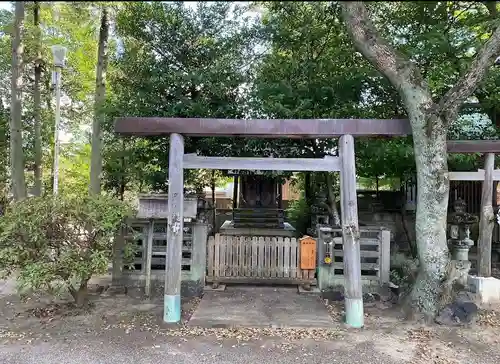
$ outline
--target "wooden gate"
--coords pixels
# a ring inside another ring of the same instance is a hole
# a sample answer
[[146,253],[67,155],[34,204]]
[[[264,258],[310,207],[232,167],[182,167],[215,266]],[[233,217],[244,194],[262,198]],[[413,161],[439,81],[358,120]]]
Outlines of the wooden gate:
[[315,269],[301,270],[300,265],[300,243],[298,239],[285,237],[268,237],[234,236],[216,234],[215,237],[210,237],[208,242],[207,267],[207,282],[236,283],[270,283],[293,284],[316,284]]

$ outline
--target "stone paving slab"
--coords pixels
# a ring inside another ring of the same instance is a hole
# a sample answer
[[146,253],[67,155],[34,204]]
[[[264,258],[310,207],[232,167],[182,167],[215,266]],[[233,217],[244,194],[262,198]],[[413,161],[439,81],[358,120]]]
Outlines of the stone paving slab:
[[326,308],[319,297],[315,295],[299,295],[296,287],[283,287],[227,286],[224,292],[213,291],[205,292],[201,302],[192,316],[188,325],[203,327],[260,327],[283,328],[331,328],[333,322]]

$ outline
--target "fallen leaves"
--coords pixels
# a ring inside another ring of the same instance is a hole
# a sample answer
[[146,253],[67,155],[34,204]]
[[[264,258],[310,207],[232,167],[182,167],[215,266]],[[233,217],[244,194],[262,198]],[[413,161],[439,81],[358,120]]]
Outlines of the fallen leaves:
[[86,314],[88,314],[94,306],[93,302],[81,307],[77,306],[74,302],[67,302],[65,303],[53,303],[45,305],[41,307],[37,307],[27,310],[28,314],[43,320],[51,320],[58,316],[64,317],[67,316],[76,316]]
[[189,321],[192,315],[195,311],[199,304],[202,298],[198,297],[193,297],[186,303],[188,304],[183,304],[181,316],[184,321]]
[[496,328],[500,327],[500,312],[492,310],[481,310],[478,314],[478,321],[477,321],[479,325],[489,327],[496,327]]
[[432,344],[437,338],[437,334],[429,329],[421,327],[416,329],[407,330],[408,340],[416,342],[416,352],[412,363],[417,364],[457,364],[459,363],[455,360],[447,357],[443,355],[438,354]]
[[13,331],[5,329],[0,329],[0,339],[3,339],[1,344],[8,344],[15,341],[19,342],[23,341],[27,344],[31,344],[34,340],[41,339],[47,341],[51,339],[50,335],[46,333],[39,333],[28,331],[24,332],[20,331]]
[[26,337],[26,334],[24,333],[13,332],[9,330],[1,329],[0,330],[0,338],[5,339],[9,339],[13,340],[18,339],[22,339]]
[[333,320],[337,321],[341,321],[344,314],[344,310],[343,309],[342,304],[341,304],[337,302],[331,302],[325,298],[324,302],[325,306]]
[[[306,339],[321,340],[327,340],[338,339],[341,335],[342,331],[338,328],[324,329],[313,328],[309,329],[269,327],[257,327],[253,328],[245,327],[240,328],[226,327],[219,327],[207,328],[188,325],[189,320],[200,302],[198,297],[184,303],[182,309],[182,323],[173,327],[172,326],[166,327],[159,316],[153,312],[135,312],[132,314],[121,317],[119,322],[113,323],[106,323],[102,330],[122,329],[126,335],[136,332],[145,332],[149,333],[154,337],[160,336],[173,337],[184,339],[195,337],[211,337],[221,342],[236,341],[236,345],[245,345],[246,342],[258,340],[264,338],[276,338],[283,339],[280,343],[275,345],[274,348],[284,351],[289,351],[296,346],[293,341]],[[335,319],[339,319],[343,312],[341,307],[333,305],[329,305],[325,302],[329,311],[331,316]]]
[[435,338],[436,334],[430,330],[422,327],[421,328],[409,330],[407,332],[409,341],[424,342],[428,342]]
[[309,329],[260,327],[256,328],[205,328],[194,326],[188,326],[185,322],[173,328],[166,328],[159,322],[156,316],[148,314],[136,314],[123,320],[116,324],[108,325],[103,329],[107,330],[115,328],[123,329],[127,335],[133,331],[149,332],[158,336],[183,337],[212,336],[219,340],[234,339],[239,342],[243,342],[258,339],[262,337],[277,337],[292,340],[310,339],[323,340],[335,339],[339,337],[341,332],[339,329]]

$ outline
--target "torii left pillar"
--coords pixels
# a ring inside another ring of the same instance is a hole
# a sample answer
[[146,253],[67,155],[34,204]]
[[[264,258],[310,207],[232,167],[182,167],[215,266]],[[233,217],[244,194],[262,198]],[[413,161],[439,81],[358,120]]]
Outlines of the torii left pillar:
[[165,282],[164,305],[164,322],[169,323],[178,323],[181,319],[181,275],[182,253],[183,231],[183,204],[184,200],[183,171],[184,143],[183,135],[172,133],[170,137],[169,163],[168,182],[168,212],[167,241],[165,265]]

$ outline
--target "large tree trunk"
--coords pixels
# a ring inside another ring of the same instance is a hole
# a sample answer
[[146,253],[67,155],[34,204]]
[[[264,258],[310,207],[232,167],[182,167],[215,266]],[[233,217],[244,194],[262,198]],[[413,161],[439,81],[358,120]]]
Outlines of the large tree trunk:
[[99,195],[101,188],[102,160],[101,133],[101,127],[104,121],[104,109],[106,86],[106,74],[108,59],[108,48],[109,26],[108,12],[105,6],[103,7],[101,19],[101,24],[99,36],[98,59],[96,74],[95,107],[94,112],[94,118],[92,132],[92,140],[90,176],[90,183],[89,190],[90,194]]
[[[405,100],[412,126],[417,174],[417,189],[416,236],[417,248],[420,265],[419,275],[410,295],[410,302],[412,308],[430,318],[435,316],[439,308],[442,283],[446,277],[449,260],[449,254],[446,236],[446,225],[449,191],[449,184],[447,164],[446,129],[444,121],[433,117],[422,111],[430,109],[433,104],[429,93],[419,92],[414,99]],[[431,131],[426,125],[433,125]]]
[[41,98],[40,85],[42,72],[41,59],[41,33],[39,28],[40,20],[40,3],[35,1],[34,8],[34,23],[36,34],[37,57],[35,61],[34,76],[34,153],[34,187],[33,194],[40,197],[42,189],[42,147],[41,124]]
[[417,280],[409,297],[412,308],[428,317],[434,317],[439,307],[444,281],[450,282],[449,272],[453,272],[449,264],[449,255],[446,239],[446,221],[449,185],[447,167],[447,155],[446,142],[447,126],[456,119],[459,107],[473,92],[486,73],[500,51],[500,28],[496,29],[490,38],[477,53],[468,70],[450,90],[435,104],[432,99],[428,86],[416,66],[405,56],[397,51],[384,39],[380,36],[370,18],[370,14],[362,1],[347,1],[341,3],[344,20],[355,46],[372,65],[384,75],[398,91],[402,99],[412,127],[417,173],[417,193],[416,236],[420,268]]
[[22,36],[24,27],[25,7],[25,2],[18,0],[15,4],[15,16],[12,43],[12,73],[11,96],[10,148],[11,170],[12,190],[15,201],[25,199],[27,194],[26,189],[24,170],[23,139],[22,141],[22,78],[23,66],[22,62],[23,52]]

